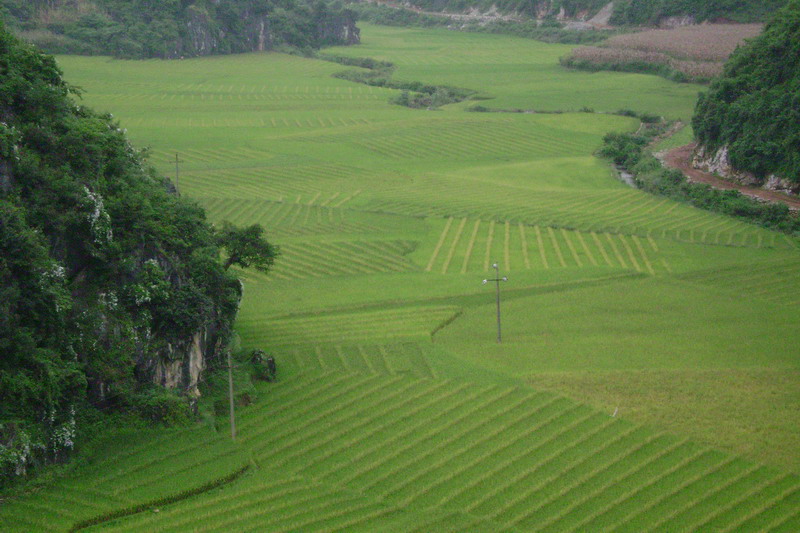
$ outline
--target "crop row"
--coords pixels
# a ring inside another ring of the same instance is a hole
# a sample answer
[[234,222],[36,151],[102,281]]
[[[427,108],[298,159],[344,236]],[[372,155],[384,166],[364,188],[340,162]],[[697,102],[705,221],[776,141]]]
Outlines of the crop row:
[[564,267],[605,266],[630,269],[651,274],[670,269],[664,258],[657,258],[659,248],[653,239],[619,234],[570,231],[545,227],[488,221],[449,218],[425,267],[425,271],[450,272],[488,272],[492,263],[499,262],[504,271],[528,269],[546,269]]
[[476,532],[497,530],[479,520],[457,513],[442,513],[418,510],[414,512],[355,493],[342,491],[334,486],[308,483],[301,479],[282,476],[276,471],[266,483],[254,477],[221,491],[205,494],[185,504],[163,509],[159,514],[143,513],[107,528],[119,532],[148,530],[165,532],[198,531],[260,530],[279,531],[297,530],[316,531],[346,531],[409,530],[413,527],[423,531],[448,531],[442,525],[459,530],[465,527]]
[[423,379],[436,377],[437,374],[430,362],[432,355],[427,343],[406,342],[404,343],[372,344],[354,344],[350,345],[328,344],[309,346],[295,346],[281,347],[271,352],[280,366],[289,373],[315,371],[334,371],[358,373],[401,374],[412,375]]
[[[214,169],[210,171],[188,171],[181,174],[181,187],[190,189],[193,195],[212,197],[235,198],[244,200],[258,198],[318,205],[327,200],[336,193],[346,198],[353,193],[347,184],[359,171],[348,167],[337,165],[287,166],[260,166],[244,169]],[[344,203],[340,200],[333,203],[333,207],[339,207]],[[219,187],[221,178],[225,183],[224,187]]]
[[[402,378],[361,375],[334,381],[329,373],[314,385],[305,380],[302,395],[291,395],[292,405],[285,405],[276,397],[252,412],[253,422],[243,424],[242,438],[262,461],[274,461],[281,470],[378,497],[383,501],[411,508],[460,509],[504,526],[499,529],[543,530],[624,528],[638,531],[673,524],[678,517],[718,521],[732,513],[731,524],[758,523],[768,517],[785,521],[793,519],[800,482],[796,476],[783,476],[739,459],[683,441],[677,441],[591,411],[562,399],[518,389],[460,384],[436,380],[410,381]],[[765,494],[742,515],[735,502],[746,498],[753,491]],[[781,490],[766,490],[773,484]]]
[[451,306],[428,306],[424,307],[404,307],[356,312],[319,314],[298,317],[241,319],[238,323],[244,345],[261,345],[269,347],[324,344],[333,342],[347,344],[371,340],[396,339],[400,340],[415,337],[427,336],[441,323],[451,318],[459,312],[458,308]]
[[[156,438],[148,434],[141,437],[127,435],[126,441],[133,444],[121,453],[105,454],[99,451],[96,459],[78,476],[58,481],[44,491],[3,504],[3,521],[10,521],[9,531],[21,530],[40,531],[63,531],[78,523],[127,510],[136,509],[147,502],[165,501],[188,491],[198,492],[198,487],[215,485],[217,479],[223,479],[241,467],[245,460],[226,440],[204,430],[172,431]],[[5,528],[4,522],[0,522],[0,530]]]
[[416,247],[410,241],[356,241],[316,242],[289,243],[281,246],[281,256],[270,276],[279,279],[299,279],[313,277],[335,276],[353,274],[366,274],[414,270],[418,268],[404,256]]
[[631,209],[626,209],[624,215],[611,216],[608,212],[595,212],[591,214],[577,215],[566,205],[548,212],[547,207],[534,201],[528,205],[512,208],[498,205],[484,208],[476,208],[477,203],[464,202],[463,206],[452,206],[444,205],[433,207],[425,203],[413,203],[394,200],[371,202],[370,207],[376,210],[416,216],[460,217],[470,218],[498,219],[489,212],[501,213],[501,220],[531,225],[576,228],[586,231],[617,233],[675,239],[683,242],[735,246],[766,247],[789,247],[793,245],[780,235],[726,218],[718,218],[698,211],[679,217],[669,218],[669,211],[662,217],[637,217]]
[[365,85],[354,84],[318,85],[258,85],[254,84],[240,85],[227,84],[221,85],[204,83],[200,84],[169,84],[168,91],[164,92],[164,84],[151,85],[152,93],[146,91],[134,93],[127,93],[134,99],[136,94],[144,96],[151,95],[166,99],[172,95],[184,95],[201,99],[219,98],[221,97],[239,99],[266,97],[278,95],[292,95],[296,94],[325,96],[336,95],[347,95],[378,94],[387,92],[386,89]]
[[380,135],[361,138],[352,142],[383,157],[394,159],[453,159],[499,157],[565,157],[576,153],[586,153],[591,151],[591,145],[560,137],[556,133],[500,122],[449,124],[444,128],[433,129],[429,127],[411,128],[387,135]]
[[786,261],[764,262],[756,264],[741,265],[725,268],[717,268],[699,271],[681,276],[681,279],[700,284],[709,285],[725,290],[748,294],[748,296],[767,300],[777,303],[792,306],[800,305],[800,265],[795,259]]
[[[261,470],[258,476],[247,476],[221,490],[209,491],[165,507],[158,513],[144,512],[103,525],[108,530],[219,531],[228,528],[270,530],[300,529],[366,531],[391,529],[442,530],[445,523],[456,530],[580,531],[584,530],[659,531],[708,529],[732,531],[790,530],[797,522],[800,480],[722,453],[668,437],[588,409],[563,398],[522,388],[472,384],[395,375],[332,372],[302,374],[271,385],[264,401],[240,413],[239,445],[255,458]],[[43,523],[67,525],[98,515],[117,516],[126,509],[138,510],[136,502],[172,501],[180,491],[137,493],[138,476],[122,475],[96,490],[87,476],[55,490],[49,504],[15,507],[22,525],[44,531]],[[163,438],[149,457],[138,448],[126,458],[127,470],[145,472],[174,463],[179,456],[201,443],[181,442],[164,459],[158,450],[170,441]],[[197,475],[223,478],[237,467],[213,458],[214,475],[189,467],[196,487]],[[169,468],[162,474],[170,477],[172,487],[189,486]],[[105,493],[126,494],[127,501],[103,499]]]
[[[301,119],[282,116],[272,116],[277,111],[285,111],[282,109],[275,110],[265,110],[259,115],[248,114],[239,117],[233,116],[226,118],[202,118],[185,116],[166,118],[133,117],[124,121],[126,127],[154,128],[179,127],[197,131],[202,128],[232,128],[263,129],[268,133],[274,133],[269,130],[283,130],[287,129],[296,130],[317,130],[325,128],[347,128],[355,126],[370,125],[370,121],[366,119],[348,119],[344,118],[319,116],[312,119],[306,118]],[[174,151],[166,157],[161,158],[161,165],[174,164]],[[371,97],[374,101],[378,97]]]
[[266,151],[253,149],[239,146],[235,148],[222,148],[206,149],[202,150],[198,149],[183,149],[179,151],[153,150],[150,156],[150,160],[155,164],[168,168],[170,167],[174,168],[176,154],[181,164],[191,164],[197,162],[206,164],[214,163],[263,160],[271,157],[270,153]]
[[588,231],[668,238],[684,242],[732,246],[788,248],[794,246],[784,236],[720,215],[713,214],[664,199],[659,199],[633,191],[580,195],[550,193],[540,198],[538,193],[527,193],[518,198],[504,190],[453,188],[439,191],[436,186],[427,191],[420,187],[421,191],[391,190],[383,198],[368,202],[368,208],[376,211],[416,216],[471,218],[506,221],[516,224],[573,228]]

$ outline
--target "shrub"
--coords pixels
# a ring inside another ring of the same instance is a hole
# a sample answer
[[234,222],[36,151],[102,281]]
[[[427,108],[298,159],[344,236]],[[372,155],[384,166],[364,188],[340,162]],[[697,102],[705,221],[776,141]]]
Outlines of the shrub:
[[734,190],[721,191],[704,184],[688,182],[685,176],[678,170],[664,168],[660,162],[645,150],[649,140],[647,136],[628,133],[610,133],[605,136],[599,153],[632,174],[637,187],[651,193],[666,196],[679,201],[687,202],[696,207],[725,214],[767,227],[789,233],[800,232],[800,218],[793,216],[785,204],[767,204],[746,196]]

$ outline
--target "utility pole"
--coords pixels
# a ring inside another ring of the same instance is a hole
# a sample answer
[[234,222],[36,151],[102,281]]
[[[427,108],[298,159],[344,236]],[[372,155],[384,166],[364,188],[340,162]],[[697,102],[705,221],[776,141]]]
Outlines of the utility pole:
[[234,442],[236,439],[236,434],[235,419],[234,406],[233,383],[232,370],[231,355],[231,351],[227,350],[228,373],[229,389],[230,420],[231,426],[231,437]]
[[500,296],[500,282],[508,282],[508,276],[499,277],[499,268],[498,263],[495,262],[492,266],[495,270],[496,274],[496,278],[492,279],[484,279],[482,283],[485,285],[487,282],[492,281],[496,282],[496,306],[497,328],[497,343],[501,343],[501,319]]

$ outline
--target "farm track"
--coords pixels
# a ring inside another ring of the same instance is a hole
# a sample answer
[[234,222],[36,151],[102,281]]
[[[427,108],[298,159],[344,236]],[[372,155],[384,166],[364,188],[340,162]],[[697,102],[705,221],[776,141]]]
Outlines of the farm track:
[[692,164],[693,155],[697,145],[693,143],[681,147],[675,148],[663,155],[663,162],[668,166],[681,171],[692,182],[704,183],[720,190],[736,190],[748,196],[768,202],[785,204],[794,211],[800,210],[800,199],[794,196],[750,186],[746,186],[732,181],[723,179],[711,173],[695,168]]

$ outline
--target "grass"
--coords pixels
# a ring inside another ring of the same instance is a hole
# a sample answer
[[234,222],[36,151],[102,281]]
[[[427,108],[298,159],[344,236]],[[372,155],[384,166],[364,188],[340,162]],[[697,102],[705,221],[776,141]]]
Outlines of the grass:
[[[228,442],[224,415],[199,429],[112,435],[70,478],[3,502],[0,530],[63,531],[82,520],[141,505],[154,508],[89,528],[116,531],[347,530],[392,531],[795,530],[800,506],[800,458],[797,437],[797,284],[800,268],[796,239],[627,188],[594,153],[607,131],[636,129],[630,117],[576,111],[584,107],[608,112],[623,108],[688,119],[698,87],[674,84],[652,76],[571,72],[557,65],[569,48],[500,36],[363,25],[363,45],[330,52],[393,61],[398,79],[466,87],[491,98],[480,103],[492,109],[560,110],[566,113],[467,113],[468,102],[436,111],[413,110],[389,104],[396,91],[359,85],[331,77],[342,65],[279,54],[259,54],[165,62],[59,57],[71,83],[84,87],[86,104],[114,112],[136,143],[151,146],[152,160],[162,172],[173,177],[178,153],[180,192],[205,206],[213,222],[261,223],[284,252],[271,275],[240,271],[246,290],[237,324],[242,362],[251,348],[263,348],[278,361],[279,382],[250,387],[253,404],[238,410],[238,442]],[[502,286],[503,345],[495,343],[495,291],[480,282],[494,274],[494,261],[510,280]],[[223,478],[245,465],[244,476],[170,505],[159,501]]]

